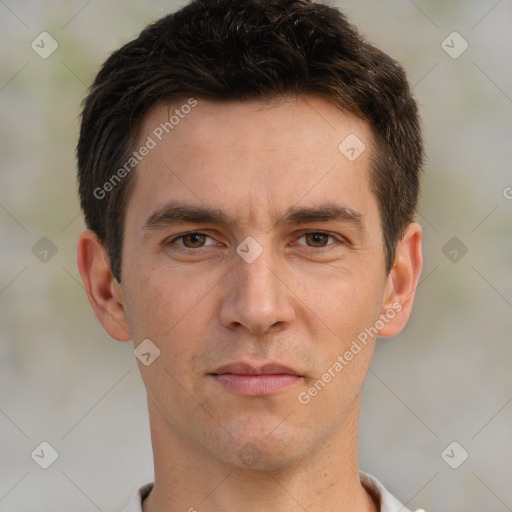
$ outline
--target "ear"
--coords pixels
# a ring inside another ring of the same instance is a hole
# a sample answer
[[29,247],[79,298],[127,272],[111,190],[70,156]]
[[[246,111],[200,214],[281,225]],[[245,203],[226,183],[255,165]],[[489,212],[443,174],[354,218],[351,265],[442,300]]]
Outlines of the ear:
[[86,230],[79,236],[77,252],[77,265],[90,303],[98,319],[109,336],[118,341],[129,341],[131,337],[124,307],[121,286],[115,279],[111,271],[109,259],[102,243],[94,232],[90,230]]
[[388,276],[386,284],[382,311],[384,327],[380,329],[378,335],[382,337],[390,337],[399,333],[404,327],[409,319],[420,274],[423,266],[422,249],[422,230],[419,224],[412,222],[407,227],[403,237],[397,247],[394,264]]

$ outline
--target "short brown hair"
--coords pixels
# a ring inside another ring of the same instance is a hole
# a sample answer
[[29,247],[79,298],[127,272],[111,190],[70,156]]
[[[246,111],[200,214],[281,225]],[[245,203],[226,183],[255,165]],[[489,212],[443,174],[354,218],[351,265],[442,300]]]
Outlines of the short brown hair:
[[77,153],[80,200],[87,226],[97,234],[107,250],[113,275],[120,282],[125,209],[135,173],[129,173],[106,194],[98,199],[98,192],[134,151],[138,131],[148,110],[157,103],[190,97],[207,100],[244,101],[290,95],[315,95],[329,99],[337,106],[363,119],[370,125],[378,148],[372,159],[370,186],[379,204],[387,271],[391,269],[397,244],[414,215],[419,191],[419,176],[423,158],[423,147],[417,109],[402,67],[393,59],[365,41],[339,10],[309,0],[195,0],[180,10],[159,20],[142,31],[138,37],[113,53],[102,66],[84,102]]

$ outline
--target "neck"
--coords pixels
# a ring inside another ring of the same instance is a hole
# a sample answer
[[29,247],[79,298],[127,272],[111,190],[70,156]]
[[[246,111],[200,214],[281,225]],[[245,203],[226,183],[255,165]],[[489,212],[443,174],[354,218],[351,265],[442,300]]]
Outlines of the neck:
[[359,403],[338,430],[298,462],[283,467],[253,470],[216,459],[200,447],[192,446],[169,425],[150,401],[151,433],[155,467],[155,483],[152,491],[143,504],[143,512],[176,512],[180,511],[225,512],[232,510],[282,512],[341,512],[376,512],[378,508],[360,482],[357,456],[358,436]]

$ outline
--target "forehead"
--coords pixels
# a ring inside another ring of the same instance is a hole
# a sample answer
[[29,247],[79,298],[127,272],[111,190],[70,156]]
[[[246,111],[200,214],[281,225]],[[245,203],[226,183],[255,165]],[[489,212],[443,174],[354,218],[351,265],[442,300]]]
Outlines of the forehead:
[[136,148],[148,147],[136,168],[137,180],[128,206],[127,218],[135,208],[138,218],[150,215],[151,211],[171,200],[177,199],[229,211],[244,222],[257,215],[274,218],[289,207],[300,203],[312,205],[338,199],[351,209],[368,213],[374,206],[368,184],[370,154],[374,151],[370,128],[364,121],[341,110],[323,98],[307,97],[303,98],[281,98],[270,101],[218,102],[187,98],[169,105],[158,104],[148,112],[141,127]]

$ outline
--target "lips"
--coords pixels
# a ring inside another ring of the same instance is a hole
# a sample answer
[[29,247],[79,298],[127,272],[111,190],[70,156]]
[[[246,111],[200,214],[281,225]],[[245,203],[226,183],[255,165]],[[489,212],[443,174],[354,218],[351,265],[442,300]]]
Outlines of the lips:
[[210,374],[215,381],[229,391],[238,395],[247,396],[269,396],[276,395],[301,382],[303,377],[300,373],[289,367],[280,364],[270,363],[257,368],[246,363],[239,362],[226,365],[219,368]]
[[214,375],[230,374],[241,375],[288,375],[301,376],[298,372],[291,368],[283,365],[272,363],[266,364],[258,368],[256,368],[246,363],[238,362],[240,363],[233,363],[223,366],[211,373]]

